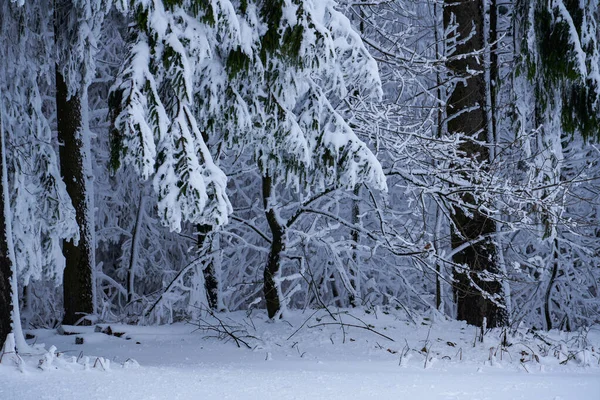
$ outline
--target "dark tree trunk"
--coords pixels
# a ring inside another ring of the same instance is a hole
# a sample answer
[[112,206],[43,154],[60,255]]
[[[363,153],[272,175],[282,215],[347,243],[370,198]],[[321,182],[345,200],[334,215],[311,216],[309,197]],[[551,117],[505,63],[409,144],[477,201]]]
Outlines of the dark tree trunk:
[[[474,51],[481,51],[484,47],[483,26],[484,28],[483,0],[446,0],[444,10],[444,27],[449,28],[452,23],[451,15],[455,15],[455,21],[458,26],[458,41],[466,39],[475,30],[470,39],[457,45],[455,55],[465,54],[465,57],[454,57],[446,64],[452,74],[465,78],[464,82],[458,82],[447,103],[448,125],[448,133],[462,133],[477,140],[466,142],[460,149],[479,161],[489,160],[489,149],[481,143],[487,142],[486,93],[486,86],[484,78],[482,56],[466,55]],[[465,271],[457,272],[455,289],[457,302],[457,318],[481,327],[486,317],[488,327],[505,325],[506,318],[504,310],[485,297],[471,284],[471,280],[484,291],[492,295],[501,295],[503,286],[498,282],[489,282],[479,279],[477,274],[486,271],[493,273],[498,273],[496,249],[491,239],[485,239],[477,242],[456,254],[453,261],[466,266]],[[452,236],[452,247],[456,248],[467,242],[496,232],[495,222],[483,213],[475,211],[471,215],[467,215],[457,206],[453,216],[454,230]],[[462,199],[465,203],[477,206],[472,195],[467,193]],[[476,71],[481,72],[474,75],[469,72]]]
[[554,239],[553,244],[553,259],[551,276],[547,286],[545,294],[544,309],[544,314],[546,325],[546,330],[550,331],[553,327],[551,308],[551,301],[552,291],[558,274],[559,266],[559,246],[558,239]]
[[285,233],[285,227],[280,224],[277,215],[270,202],[272,191],[272,182],[271,178],[267,176],[262,179],[263,202],[266,216],[272,235],[272,239],[271,248],[268,257],[267,264],[264,271],[264,292],[267,310],[269,318],[274,318],[280,309],[280,300],[275,279],[279,273],[281,260],[281,254],[285,247],[284,237]]
[[[472,285],[471,280],[473,282],[489,295],[502,295],[502,286],[500,282],[479,279],[477,274],[485,271],[497,274],[498,268],[496,261],[496,249],[494,243],[489,239],[484,239],[467,247],[454,256],[453,261],[457,264],[465,265],[465,271],[455,273],[456,283],[455,287],[457,303],[457,319],[466,321],[473,325],[482,326],[485,317],[487,327],[494,327],[503,326],[506,322],[505,310],[486,297]],[[466,241],[475,239],[482,235],[493,233],[495,229],[495,222],[480,213],[476,213],[472,216],[466,216],[461,210],[457,208],[453,217],[453,221],[457,228],[452,235],[452,245],[454,249]],[[497,297],[496,301],[502,303],[502,299]],[[473,198],[465,198],[466,202]]]
[[490,89],[491,107],[490,114],[492,131],[491,136],[497,144],[498,139],[497,132],[497,96],[499,84],[498,80],[499,78],[498,38],[498,8],[496,0],[490,0],[490,18],[489,16],[490,24],[489,40],[490,50]]
[[[76,218],[79,228],[79,241],[77,245],[70,241],[64,241],[63,248],[66,264],[63,277],[64,305],[65,314],[63,318],[63,324],[74,324],[86,315],[94,314],[94,287],[93,274],[94,252],[93,233],[94,225],[90,209],[91,201],[86,182],[89,177],[85,176],[85,167],[86,149],[83,138],[85,131],[81,110],[81,95],[77,93],[69,97],[67,86],[62,75],[57,67],[56,76],[56,96],[58,137],[60,144],[60,164],[62,176],[76,212]],[[60,27],[60,19],[54,22]]]
[[[12,317],[11,315],[12,295],[11,284],[12,270],[11,261],[8,252],[7,229],[7,219],[5,213],[5,207],[8,200],[3,196],[6,192],[4,186],[8,183],[2,178],[0,178],[0,350],[4,343],[8,334],[12,332],[11,321]],[[1,120],[2,116],[0,115],[0,142],[0,177],[6,176],[4,172],[6,167],[5,162],[6,152],[4,138],[4,133]]]
[[[439,19],[440,5],[437,1],[434,4],[434,14],[436,23],[434,30],[434,34],[436,50],[436,58],[441,58],[443,55],[444,47],[442,41],[441,43],[440,35],[438,23]],[[442,305],[442,284],[441,280],[442,268],[441,262],[438,260],[435,265],[436,271],[436,289],[435,293],[436,309],[441,312],[444,312]],[[436,215],[434,247],[436,252],[440,252],[440,240],[441,220],[440,209],[438,205],[436,205]],[[441,105],[437,105],[437,128],[436,137],[441,138],[444,133],[443,109]],[[440,101],[444,101],[443,94],[443,89],[441,72],[438,70],[436,73],[437,96]]]
[[[214,265],[211,258],[203,268],[204,282],[208,305],[211,310],[217,310],[218,306],[218,281]],[[212,225],[204,224],[198,226],[198,249],[202,250],[205,244],[207,236],[213,229]]]

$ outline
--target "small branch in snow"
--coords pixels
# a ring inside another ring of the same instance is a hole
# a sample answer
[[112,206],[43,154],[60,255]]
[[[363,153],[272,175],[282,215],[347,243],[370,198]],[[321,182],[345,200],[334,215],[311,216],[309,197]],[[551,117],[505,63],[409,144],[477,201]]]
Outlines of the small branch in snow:
[[211,323],[203,318],[199,318],[199,323],[190,323],[193,325],[197,326],[198,330],[211,331],[216,332],[219,339],[232,339],[239,349],[243,343],[246,348],[250,349],[252,348],[249,343],[242,338],[256,338],[248,334],[246,330],[238,326],[232,326],[225,324],[225,322],[215,314],[215,312],[206,307],[202,307],[202,311],[206,311],[209,316],[216,320],[216,323]]
[[321,326],[334,325],[343,325],[346,327],[351,327],[355,328],[364,329],[374,333],[393,342],[395,342],[395,340],[390,337],[379,332],[374,329],[370,326],[362,326],[358,325],[339,322],[330,322],[326,323],[321,323],[314,325],[308,325],[308,328],[313,328]]

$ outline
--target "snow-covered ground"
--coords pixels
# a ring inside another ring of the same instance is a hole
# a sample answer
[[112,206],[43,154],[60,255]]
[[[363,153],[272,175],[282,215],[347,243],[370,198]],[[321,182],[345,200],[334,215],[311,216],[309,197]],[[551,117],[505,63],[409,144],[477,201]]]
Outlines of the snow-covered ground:
[[[355,311],[349,312],[290,313],[285,321],[269,322],[262,312],[218,315],[219,320],[205,315],[201,328],[192,324],[146,327],[110,324],[111,332],[101,325],[105,332],[94,332],[95,327],[75,328],[77,335],[60,335],[56,331],[38,330],[31,341],[58,348],[58,357],[54,358],[47,354],[41,368],[36,367],[42,356],[24,356],[22,367],[15,366],[13,355],[5,355],[0,368],[0,399],[169,399],[408,399],[425,400],[436,399],[459,400],[478,399],[577,400],[600,400],[600,330],[568,334],[555,332],[536,335],[523,328],[508,333],[506,347],[501,344],[504,334],[499,331],[487,332],[482,343],[475,340],[476,329],[461,323],[428,318],[413,322],[381,311],[368,313]],[[226,331],[239,339],[240,348]],[[75,344],[76,338],[83,338],[84,344]]]

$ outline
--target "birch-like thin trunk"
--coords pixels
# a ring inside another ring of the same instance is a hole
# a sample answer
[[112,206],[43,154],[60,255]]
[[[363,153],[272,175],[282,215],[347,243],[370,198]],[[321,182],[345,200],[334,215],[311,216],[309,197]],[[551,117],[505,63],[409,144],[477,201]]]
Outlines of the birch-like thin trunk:
[[17,351],[23,352],[30,348],[25,341],[21,325],[21,323],[18,294],[18,281],[14,251],[14,246],[12,232],[12,219],[9,199],[7,166],[6,159],[6,147],[4,127],[3,124],[2,106],[0,103],[0,350],[6,339],[9,334],[13,332]]
[[135,294],[135,280],[136,270],[139,260],[139,253],[142,224],[145,211],[145,201],[146,197],[143,189],[140,195],[136,217],[136,222],[132,234],[130,256],[127,280],[127,302],[130,303],[134,300]]

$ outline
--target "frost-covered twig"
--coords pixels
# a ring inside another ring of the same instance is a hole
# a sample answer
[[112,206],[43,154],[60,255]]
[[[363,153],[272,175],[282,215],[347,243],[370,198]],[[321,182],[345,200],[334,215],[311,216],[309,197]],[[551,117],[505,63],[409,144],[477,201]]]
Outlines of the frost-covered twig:
[[367,330],[373,333],[393,342],[395,341],[394,339],[375,330],[374,327],[370,326],[362,326],[353,324],[349,324],[340,322],[332,322],[330,323],[326,322],[322,322],[324,323],[320,323],[313,325],[308,325],[308,328],[313,328],[321,326],[342,325],[349,327],[357,328]]

